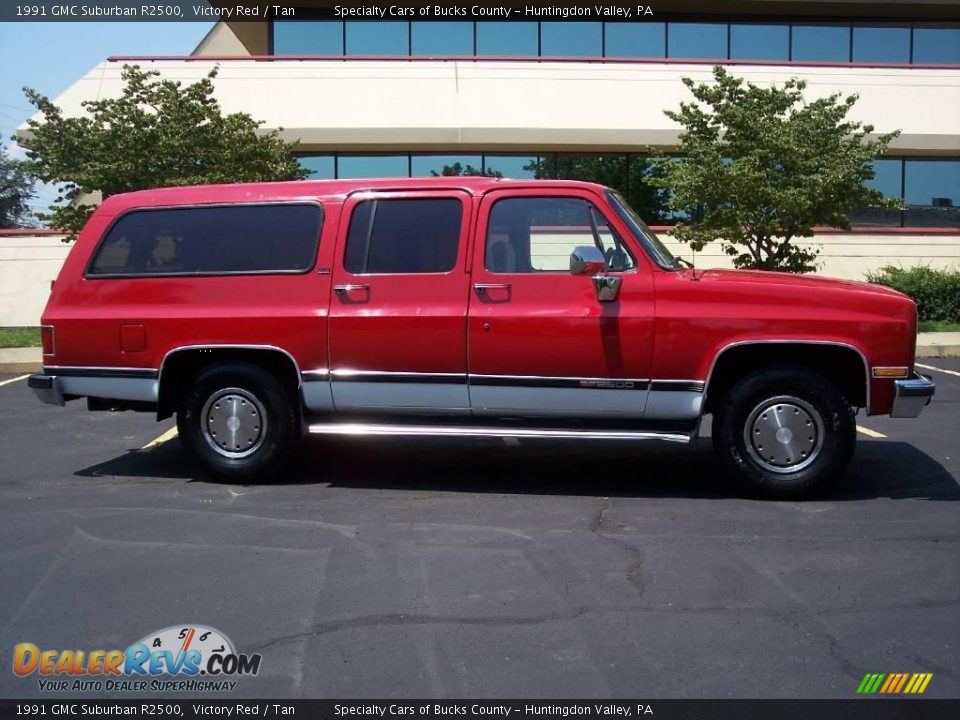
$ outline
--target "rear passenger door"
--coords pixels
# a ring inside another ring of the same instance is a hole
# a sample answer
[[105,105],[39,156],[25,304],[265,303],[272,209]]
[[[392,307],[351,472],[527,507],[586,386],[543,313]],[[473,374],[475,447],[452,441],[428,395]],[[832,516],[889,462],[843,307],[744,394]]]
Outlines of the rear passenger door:
[[468,412],[466,340],[466,310],[469,280],[464,268],[473,198],[462,191],[364,193],[351,196],[344,205],[340,222],[329,319],[329,356],[333,399],[337,410],[415,411]]

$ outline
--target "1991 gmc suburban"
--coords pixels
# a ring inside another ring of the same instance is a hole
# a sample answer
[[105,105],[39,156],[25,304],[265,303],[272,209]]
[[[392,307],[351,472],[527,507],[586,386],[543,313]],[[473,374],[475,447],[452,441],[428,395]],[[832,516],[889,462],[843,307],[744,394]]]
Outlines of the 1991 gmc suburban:
[[691,441],[705,413],[713,414],[713,445],[730,473],[766,495],[796,495],[842,472],[855,446],[855,410],[915,418],[934,393],[934,383],[914,372],[916,309],[910,298],[881,286],[768,272],[697,270],[682,267],[616,192],[596,184],[568,181],[512,181],[487,178],[426,179],[325,181],[175,188],[113,196],[97,209],[76,242],[55,284],[42,320],[44,371],[28,380],[41,401],[57,405],[85,396],[90,409],[134,409],[176,416],[181,441],[189,454],[212,474],[243,481],[271,478],[304,434],[445,435]]

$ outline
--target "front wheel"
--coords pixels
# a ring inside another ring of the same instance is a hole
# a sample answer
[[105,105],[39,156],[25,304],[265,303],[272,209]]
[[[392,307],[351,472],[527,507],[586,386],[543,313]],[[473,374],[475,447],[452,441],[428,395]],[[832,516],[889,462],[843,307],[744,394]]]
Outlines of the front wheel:
[[732,475],[750,490],[772,497],[796,497],[839,476],[850,461],[855,446],[856,430],[853,408],[837,387],[824,377],[803,368],[765,369],[739,382],[724,395],[715,411],[712,431],[715,449]]
[[293,400],[276,378],[256,365],[238,362],[212,366],[201,373],[187,393],[177,414],[178,433],[186,452],[209,473],[218,477],[238,482],[267,481],[275,478],[295,448],[299,433],[299,419]]

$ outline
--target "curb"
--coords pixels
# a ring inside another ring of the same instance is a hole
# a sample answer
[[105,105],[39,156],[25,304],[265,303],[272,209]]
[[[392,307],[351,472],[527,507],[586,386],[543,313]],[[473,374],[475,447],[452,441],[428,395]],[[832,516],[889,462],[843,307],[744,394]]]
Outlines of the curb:
[[11,362],[9,363],[0,363],[0,373],[5,373],[16,374],[40,372],[42,363],[18,362]]

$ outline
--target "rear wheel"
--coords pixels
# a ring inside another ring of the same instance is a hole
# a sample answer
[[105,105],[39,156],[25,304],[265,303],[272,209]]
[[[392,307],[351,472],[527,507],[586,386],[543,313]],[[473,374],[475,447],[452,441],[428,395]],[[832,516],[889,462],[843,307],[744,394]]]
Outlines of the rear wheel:
[[714,447],[733,476],[751,491],[774,497],[797,497],[839,476],[852,458],[856,437],[854,411],[846,398],[833,383],[817,374],[802,368],[780,368],[761,371],[739,382],[726,393],[715,410],[713,426]]
[[299,436],[299,418],[293,399],[276,378],[256,365],[238,362],[212,366],[199,375],[183,401],[177,415],[178,434],[188,454],[210,474],[225,479],[244,482],[274,480],[294,450]]

